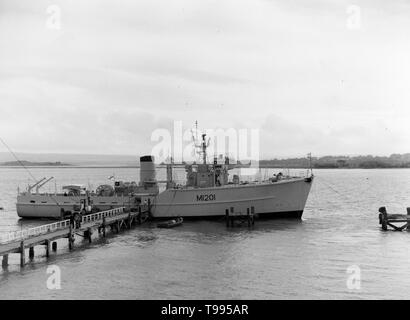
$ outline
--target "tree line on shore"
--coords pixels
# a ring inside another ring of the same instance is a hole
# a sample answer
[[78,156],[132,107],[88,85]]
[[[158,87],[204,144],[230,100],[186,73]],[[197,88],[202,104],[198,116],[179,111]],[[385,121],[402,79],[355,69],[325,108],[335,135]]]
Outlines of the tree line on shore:
[[[404,154],[393,154],[389,156],[374,156],[370,155],[362,156],[334,156],[312,157],[312,167],[315,168],[410,168],[410,153]],[[262,160],[258,163],[260,167],[293,168],[302,168],[309,167],[309,159],[305,158],[291,158],[287,159],[282,159]]]

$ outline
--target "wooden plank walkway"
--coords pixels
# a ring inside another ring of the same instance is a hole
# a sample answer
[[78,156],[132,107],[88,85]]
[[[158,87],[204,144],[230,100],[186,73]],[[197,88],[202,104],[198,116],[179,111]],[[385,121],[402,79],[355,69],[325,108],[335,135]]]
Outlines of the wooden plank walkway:
[[97,229],[99,234],[106,235],[106,228],[108,227],[117,233],[123,228],[131,228],[134,222],[142,223],[143,216],[147,216],[150,209],[140,206],[137,212],[127,211],[124,207],[82,216],[79,225],[69,219],[28,229],[8,233],[0,236],[0,256],[3,256],[2,263],[3,268],[8,267],[8,255],[12,253],[20,253],[20,266],[25,266],[25,249],[29,247],[29,257],[34,258],[34,247],[38,245],[42,245],[46,247],[46,256],[49,256],[51,242],[53,251],[57,251],[57,242],[52,242],[62,238],[68,238],[69,250],[73,249],[76,234],[83,233],[83,237],[91,242],[91,237],[94,230]]

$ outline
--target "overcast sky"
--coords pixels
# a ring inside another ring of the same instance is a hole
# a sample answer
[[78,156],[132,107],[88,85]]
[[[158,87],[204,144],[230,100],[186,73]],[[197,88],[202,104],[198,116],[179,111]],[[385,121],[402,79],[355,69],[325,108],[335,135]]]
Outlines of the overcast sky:
[[[181,120],[187,129],[197,120],[202,128],[260,128],[261,157],[303,156],[309,152],[317,155],[410,153],[410,1],[355,1],[301,0],[297,1],[223,0],[162,0],[90,0],[84,1],[0,0],[0,135],[14,151],[31,152],[126,154],[149,153],[155,143],[150,140],[152,132],[159,128],[172,128],[173,120]],[[57,5],[60,10],[60,30],[56,21],[55,8],[49,5]],[[357,23],[357,8],[360,8],[360,24]]]

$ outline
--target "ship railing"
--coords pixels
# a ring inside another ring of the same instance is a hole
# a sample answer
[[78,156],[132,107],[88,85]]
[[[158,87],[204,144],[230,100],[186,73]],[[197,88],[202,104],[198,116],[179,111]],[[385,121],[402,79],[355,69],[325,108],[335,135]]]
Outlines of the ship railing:
[[308,169],[304,169],[306,170],[296,170],[288,171],[284,177],[282,178],[289,178],[287,179],[298,178],[305,178],[310,176],[310,170]]
[[121,207],[117,208],[109,210],[96,213],[88,215],[83,216],[82,219],[82,223],[92,222],[94,221],[101,220],[104,218],[111,217],[124,213],[124,211],[125,207]]
[[31,237],[40,235],[59,230],[60,229],[64,229],[68,228],[70,224],[70,220],[68,219],[49,224],[27,229],[11,232],[0,236],[0,243],[4,244],[10,242],[17,241],[21,241]]
[[[285,180],[299,178],[306,178],[310,176],[310,169],[282,169],[284,170],[277,169],[278,171],[274,173],[277,174],[281,171],[282,175],[281,180]],[[268,180],[274,175],[267,172],[266,171],[263,175],[265,179],[267,178],[265,177],[269,176],[269,179],[267,179]]]
[[[11,242],[18,241],[22,241],[31,237],[49,233],[54,232],[58,230],[67,229],[70,227],[70,219],[66,219],[68,220],[64,220],[49,224],[43,225],[36,227],[17,231],[9,232],[5,234],[0,235],[0,244],[5,244]],[[82,217],[82,222],[85,223],[100,220],[107,217],[112,217],[124,213],[124,207],[122,207],[113,209],[85,216]]]

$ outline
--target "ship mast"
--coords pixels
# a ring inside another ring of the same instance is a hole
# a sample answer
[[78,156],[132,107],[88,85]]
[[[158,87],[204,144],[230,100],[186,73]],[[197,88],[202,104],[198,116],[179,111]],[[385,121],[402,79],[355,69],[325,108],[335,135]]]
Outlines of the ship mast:
[[[207,157],[206,149],[207,147],[205,138],[206,136],[206,134],[202,134],[202,140],[201,147],[203,164],[206,164],[206,155]],[[196,119],[195,123],[196,131],[196,138],[198,142],[198,122]]]
[[206,150],[209,145],[210,140],[209,138],[207,142],[206,139],[206,134],[202,134],[202,140],[200,144],[199,145],[198,136],[198,123],[196,120],[195,125],[196,128],[195,137],[191,129],[192,135],[192,139],[194,143],[194,148],[197,148],[201,150],[195,152],[202,156],[202,160],[203,164],[206,164],[207,155],[207,151]]
[[206,134],[202,134],[202,152],[203,160],[203,164],[206,164],[206,159],[207,155],[206,151],[207,145],[205,140]]

